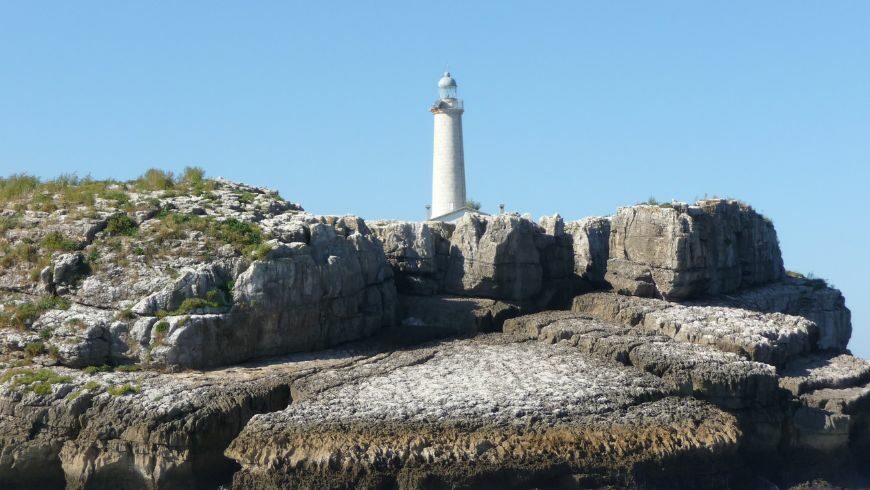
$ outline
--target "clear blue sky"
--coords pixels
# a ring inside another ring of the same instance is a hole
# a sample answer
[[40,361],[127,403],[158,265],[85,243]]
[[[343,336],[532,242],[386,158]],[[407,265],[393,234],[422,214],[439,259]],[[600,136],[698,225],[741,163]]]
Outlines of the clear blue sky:
[[187,165],[202,165],[209,174],[276,188],[286,197],[317,213],[355,213],[367,218],[421,219],[430,194],[432,121],[427,109],[436,94],[436,81],[448,64],[466,101],[465,130],[469,195],[492,211],[502,201],[510,210],[575,218],[612,213],[616,207],[653,197],[688,201],[706,194],[736,197],[748,201],[775,221],[788,268],[825,277],[843,290],[854,313],[853,351],[870,358],[870,311],[865,280],[870,276],[870,219],[867,215],[870,155],[870,2],[441,2],[17,2],[0,2],[0,175],[24,171],[46,177],[64,172],[130,179],[152,166],[178,170]]

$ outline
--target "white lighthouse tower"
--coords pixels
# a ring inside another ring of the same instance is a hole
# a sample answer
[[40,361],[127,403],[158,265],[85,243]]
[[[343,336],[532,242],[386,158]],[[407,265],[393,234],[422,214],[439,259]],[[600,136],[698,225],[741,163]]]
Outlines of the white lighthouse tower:
[[466,207],[466,192],[462,124],[463,102],[457,96],[457,84],[448,71],[438,82],[439,98],[430,109],[434,116],[433,180],[432,185],[432,199],[430,220],[453,221],[471,210]]

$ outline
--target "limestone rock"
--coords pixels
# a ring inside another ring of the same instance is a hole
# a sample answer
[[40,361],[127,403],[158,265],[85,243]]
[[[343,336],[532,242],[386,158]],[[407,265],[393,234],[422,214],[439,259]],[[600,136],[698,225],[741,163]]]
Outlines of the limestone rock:
[[245,366],[202,373],[108,372],[89,375],[65,368],[50,368],[60,378],[50,385],[47,394],[37,394],[31,385],[15,385],[17,379],[38,371],[33,367],[4,372],[8,380],[0,388],[0,487],[14,489],[47,488],[95,489],[136,488],[155,489],[205,487],[214,488],[229,482],[234,468],[221,452],[255,413],[280,410],[288,405],[292,380],[316,370],[362,358],[352,351],[331,351],[318,358],[307,356],[289,356],[271,364]]
[[685,306],[658,300],[618,295],[610,293],[593,293],[575,297],[573,311],[587,313],[604,320],[621,322],[631,326],[640,326],[649,331],[668,336],[682,342],[714,346],[723,351],[737,353],[749,359],[770,364],[781,365],[789,360],[811,352],[817,348],[818,328],[815,324],[803,318],[775,313],[763,313],[735,308],[708,306]]
[[504,329],[506,334],[511,333],[572,346],[586,354],[636,367],[660,377],[681,394],[688,396],[694,395],[728,409],[770,406],[776,399],[776,372],[772,366],[746,360],[735,354],[720,351],[714,347],[688,344],[638,328],[625,327],[619,324],[597,320],[585,314],[569,312],[545,312],[507,320]]
[[799,396],[811,391],[827,388],[844,388],[863,384],[870,380],[870,361],[854,357],[847,354],[839,354],[828,352],[820,352],[796,359],[786,365],[780,374],[779,386],[787,390],[795,396]]
[[777,281],[783,277],[784,271],[776,234],[772,223],[744,204],[729,200],[713,199],[698,202],[695,206],[679,205],[658,206],[642,205],[620,209],[612,219],[607,278],[615,290],[624,294],[662,297],[666,299],[681,299],[718,294]]
[[[320,216],[307,213],[268,190],[216,179],[188,192],[144,191],[135,183],[112,183],[95,195],[93,209],[59,209],[52,212],[16,211],[4,236],[15,247],[28,247],[22,262],[52,260],[35,279],[31,275],[32,264],[15,262],[0,268],[0,276],[15,292],[0,292],[0,310],[14,316],[18,307],[26,314],[17,329],[0,329],[0,361],[22,361],[25,354],[46,366],[55,363],[78,367],[136,362],[159,364],[171,369],[215,367],[255,357],[315,349],[361,338],[395,322],[396,295],[392,271],[379,242],[362,219],[351,216]],[[119,227],[107,228],[108,220],[126,216]],[[125,210],[136,209],[131,218]],[[71,252],[49,254],[58,249]]]
[[57,285],[69,285],[75,282],[79,277],[86,272],[86,266],[84,256],[81,252],[75,252],[73,253],[63,254],[59,256],[54,260],[54,264],[52,272],[52,282]]
[[415,330],[425,329],[444,336],[453,335],[471,335],[481,332],[500,331],[505,320],[520,315],[525,309],[522,305],[485,298],[473,298],[441,295],[428,297],[402,295],[399,299],[399,323],[403,326]]
[[132,311],[139,315],[153,316],[162,311],[166,312],[176,310],[180,307],[185,300],[193,298],[205,299],[210,291],[217,292],[221,302],[229,303],[229,298],[224,297],[228,291],[226,286],[237,277],[248,267],[249,262],[240,258],[226,259],[208,263],[183,271],[180,276],[162,289],[142,299],[132,307]]
[[580,290],[603,282],[607,259],[609,224],[608,218],[590,218],[566,224],[559,215],[541,218],[541,225],[514,214],[488,216],[472,214],[464,217],[455,224],[435,222],[416,223],[385,221],[372,223],[371,228],[382,244],[385,253],[396,275],[397,288],[401,293],[425,296],[447,294],[489,298],[510,301],[533,301],[542,306],[558,302],[565,295],[568,302]]
[[571,222],[565,225],[565,232],[571,236],[574,261],[574,273],[579,277],[585,278],[592,282],[597,284],[604,281],[607,268],[607,262],[609,255],[609,239],[611,228],[611,218],[593,217]]
[[445,289],[448,293],[521,301],[531,299],[542,290],[542,269],[539,252],[535,244],[535,226],[531,221],[509,214],[486,217],[474,214],[467,214],[458,221],[452,235],[449,262],[445,278]]
[[[363,366],[373,374],[360,378],[347,368],[345,381],[331,377],[328,387],[293,404],[283,411],[254,416],[226,453],[241,464],[242,470],[234,476],[234,486],[266,488],[313,488],[328,480],[332,486],[367,487],[383,485],[415,488],[425,484],[445,486],[468,484],[485,486],[510,475],[508,487],[527,487],[536,477],[539,485],[550,486],[579,471],[597,485],[646,477],[644,463],[674,459],[704,461],[714,454],[723,461],[735,450],[739,434],[735,419],[707,404],[668,396],[670,391],[655,376],[580,354],[574,349],[537,343],[511,343],[500,337],[451,342],[431,347],[431,355],[421,358],[413,352],[398,352]],[[384,364],[384,369],[373,369],[373,365]]]
[[436,222],[411,223],[407,222],[384,221],[369,224],[374,234],[380,241],[385,254],[395,274],[397,291],[405,294],[434,295],[443,290],[443,281],[447,268],[447,263],[450,250],[450,239],[454,226],[448,223]]
[[728,295],[719,296],[703,303],[708,305],[727,306],[766,312],[777,312],[804,317],[813,322],[819,327],[820,335],[818,342],[819,348],[842,351],[846,349],[852,331],[851,314],[840,291],[830,287],[822,280],[815,279],[785,278],[783,281],[741,291]]

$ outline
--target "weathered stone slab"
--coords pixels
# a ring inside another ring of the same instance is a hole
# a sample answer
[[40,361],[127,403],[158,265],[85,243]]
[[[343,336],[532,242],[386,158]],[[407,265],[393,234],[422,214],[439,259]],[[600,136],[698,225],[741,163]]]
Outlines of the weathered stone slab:
[[811,391],[827,388],[848,388],[870,381],[870,361],[854,357],[847,354],[840,354],[829,352],[822,352],[795,359],[788,363],[780,373],[780,387],[789,391],[795,396],[799,396]]
[[772,366],[747,360],[735,354],[720,351],[714,347],[682,343],[665,336],[657,335],[642,328],[632,328],[595,319],[584,314],[568,312],[546,312],[510,319],[505,324],[505,333],[573,346],[583,353],[633,366],[660,377],[682,394],[702,398],[725,408],[740,408],[768,406],[776,401],[776,372]]
[[604,482],[645,476],[644,463],[655,461],[666,464],[671,458],[689,460],[711,454],[726,455],[735,449],[739,434],[735,419],[702,402],[670,397],[667,386],[655,376],[578,353],[574,348],[536,343],[508,343],[498,336],[436,345],[432,356],[407,363],[398,362],[405,353],[395,353],[382,361],[392,368],[364,378],[353,377],[281,411],[254,417],[226,452],[243,466],[233,481],[238,486],[313,488],[327,481],[336,486],[397,485],[411,487],[423,485],[484,485],[509,478],[508,487],[521,486],[540,477],[551,484],[579,471]]
[[[58,367],[42,369],[35,367],[2,371],[4,382],[0,386],[0,487],[13,489],[48,488],[142,488],[146,489],[215,487],[229,482],[234,467],[221,453],[254,413],[280,410],[288,406],[292,381],[315,370],[341,366],[366,358],[372,353],[353,350],[323,351],[317,356],[302,354],[272,360],[268,363],[245,365],[216,371],[162,374],[151,371],[131,372],[103,372],[89,375],[81,371]],[[48,373],[57,377],[49,381],[17,384],[21,380]],[[40,383],[45,384],[46,392],[35,389]]]
[[616,291],[625,294],[680,299],[717,294],[780,280],[785,275],[775,230],[772,223],[746,205],[732,200],[714,199],[701,201],[692,207],[684,204],[666,205],[641,205],[619,209],[612,219],[608,267],[606,279]]
[[706,305],[727,306],[765,312],[778,312],[790,315],[801,316],[815,323],[819,327],[820,337],[818,341],[818,348],[842,351],[846,349],[852,332],[851,313],[845,304],[845,299],[839,290],[829,287],[824,281],[817,279],[785,278],[783,281],[724,295],[705,301]]
[[592,293],[576,297],[572,309],[577,312],[587,313],[604,320],[615,321],[632,326],[638,326],[652,332],[667,336],[682,342],[713,346],[723,351],[736,353],[752,360],[777,365],[817,349],[818,329],[815,324],[803,318],[775,313],[764,313],[736,308],[696,306],[685,306],[660,300],[619,295],[608,293]]

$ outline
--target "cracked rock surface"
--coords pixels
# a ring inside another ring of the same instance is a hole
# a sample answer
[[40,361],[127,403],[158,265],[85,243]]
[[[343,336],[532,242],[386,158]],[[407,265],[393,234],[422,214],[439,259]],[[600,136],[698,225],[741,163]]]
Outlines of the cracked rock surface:
[[608,293],[593,293],[575,297],[573,311],[587,313],[601,319],[619,322],[670,337],[681,342],[713,346],[723,351],[737,353],[751,360],[780,365],[791,359],[815,350],[819,334],[817,325],[805,318],[777,313],[763,313],[744,309],[710,306],[687,306],[654,299],[639,298]]
[[535,481],[551,482],[574,478],[576,474],[594,483],[648,477],[643,465],[718,455],[724,458],[735,450],[739,432],[734,418],[703,402],[674,397],[674,391],[654,375],[578,353],[576,349],[533,342],[517,342],[502,334],[436,344],[421,351],[397,352],[373,364],[364,364],[367,374],[360,377],[357,369],[330,370],[307,377],[302,384],[322,386],[282,411],[254,416],[226,452],[243,466],[233,479],[237,486],[264,488],[315,488],[324,477],[338,487],[390,485],[413,488],[426,484],[448,485],[473,482],[477,487],[501,481],[514,488]]

